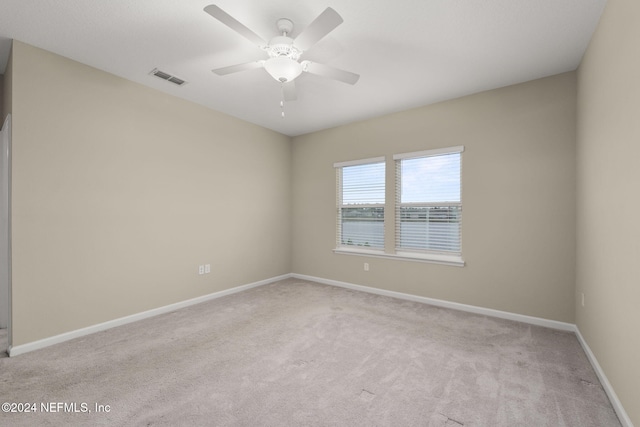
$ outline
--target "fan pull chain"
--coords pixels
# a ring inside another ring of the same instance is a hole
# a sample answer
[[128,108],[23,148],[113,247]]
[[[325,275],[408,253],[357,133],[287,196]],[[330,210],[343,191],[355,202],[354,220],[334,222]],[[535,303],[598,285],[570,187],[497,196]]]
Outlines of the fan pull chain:
[[281,93],[282,99],[280,103],[281,111],[281,116],[284,120],[285,117],[284,104],[285,99],[284,96],[284,84],[281,84]]

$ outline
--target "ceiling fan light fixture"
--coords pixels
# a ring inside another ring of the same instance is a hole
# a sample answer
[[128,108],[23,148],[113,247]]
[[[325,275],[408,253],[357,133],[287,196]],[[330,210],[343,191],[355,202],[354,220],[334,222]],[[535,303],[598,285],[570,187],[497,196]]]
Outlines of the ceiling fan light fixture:
[[296,78],[302,73],[302,65],[296,61],[286,57],[274,57],[267,60],[264,64],[265,70],[276,80],[282,83],[293,81]]

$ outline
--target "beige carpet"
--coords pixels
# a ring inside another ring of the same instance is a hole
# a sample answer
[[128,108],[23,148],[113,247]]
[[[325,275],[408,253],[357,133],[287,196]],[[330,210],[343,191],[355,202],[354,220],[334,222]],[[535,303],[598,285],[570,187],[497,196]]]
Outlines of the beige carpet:
[[[124,425],[303,426],[307,425],[350,426],[620,426],[615,413],[574,334],[302,281],[289,279],[12,358],[0,359],[0,394],[2,401],[37,404],[37,413],[0,413],[0,425],[22,426],[51,425]],[[60,412],[42,413],[41,402],[45,402]],[[95,412],[96,404],[109,408],[109,412]]]

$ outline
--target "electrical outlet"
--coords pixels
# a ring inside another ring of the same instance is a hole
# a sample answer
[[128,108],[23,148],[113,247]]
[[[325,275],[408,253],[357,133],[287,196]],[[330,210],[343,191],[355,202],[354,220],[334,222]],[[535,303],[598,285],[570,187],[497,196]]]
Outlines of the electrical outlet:
[[581,293],[581,304],[583,308],[585,305],[585,297],[584,293]]
[[364,263],[364,271],[369,271],[369,263]]
[[211,272],[211,266],[210,264],[206,264],[204,267],[204,273],[207,274]]
[[201,275],[205,273],[205,266],[203,265],[199,265],[198,270],[198,274]]

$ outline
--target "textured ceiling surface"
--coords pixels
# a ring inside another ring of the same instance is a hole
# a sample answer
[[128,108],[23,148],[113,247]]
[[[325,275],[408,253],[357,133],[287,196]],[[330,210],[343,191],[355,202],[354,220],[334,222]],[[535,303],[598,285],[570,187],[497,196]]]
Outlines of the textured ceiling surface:
[[[184,0],[1,0],[0,5],[0,73],[4,72],[12,38],[16,39],[125,78],[291,136],[301,134],[573,70],[579,65],[607,0],[325,0]],[[217,5],[266,40],[277,35],[276,20],[285,17],[294,21],[293,39],[327,7],[335,9],[345,21],[300,58],[323,63],[359,74],[361,79],[354,86],[305,72],[296,79],[297,100],[285,103],[285,119],[280,116],[281,87],[263,68],[222,76],[211,73],[213,69],[266,58],[267,54],[202,10],[209,4]],[[179,87],[148,74],[156,67],[189,82]]]

